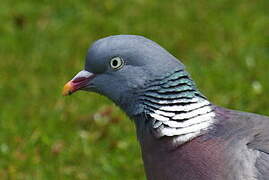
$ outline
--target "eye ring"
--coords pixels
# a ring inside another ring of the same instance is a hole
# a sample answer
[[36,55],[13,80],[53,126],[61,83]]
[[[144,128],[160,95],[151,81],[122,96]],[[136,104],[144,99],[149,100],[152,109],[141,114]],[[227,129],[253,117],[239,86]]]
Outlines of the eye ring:
[[110,60],[110,64],[111,68],[117,70],[123,67],[124,63],[123,59],[120,57],[114,57]]

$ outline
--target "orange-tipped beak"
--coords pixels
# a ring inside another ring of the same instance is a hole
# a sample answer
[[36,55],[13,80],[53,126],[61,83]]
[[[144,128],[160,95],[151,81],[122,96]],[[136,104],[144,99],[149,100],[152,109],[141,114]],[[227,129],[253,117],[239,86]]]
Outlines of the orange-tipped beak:
[[74,84],[73,86],[72,81],[70,81],[64,85],[62,93],[63,96],[71,95],[74,91]]
[[70,95],[75,92],[81,89],[82,89],[88,85],[89,85],[90,82],[95,76],[96,75],[87,71],[83,70],[84,71],[80,71],[72,80],[65,84],[63,89],[62,94],[65,96]]

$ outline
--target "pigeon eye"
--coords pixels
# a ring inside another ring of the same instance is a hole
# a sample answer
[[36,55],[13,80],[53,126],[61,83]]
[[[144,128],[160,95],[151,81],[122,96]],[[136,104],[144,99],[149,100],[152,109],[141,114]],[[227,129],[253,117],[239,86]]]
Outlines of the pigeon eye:
[[115,58],[112,58],[110,62],[110,66],[114,69],[118,69],[122,68],[122,67],[124,64],[124,62],[122,58],[118,57],[113,57]]

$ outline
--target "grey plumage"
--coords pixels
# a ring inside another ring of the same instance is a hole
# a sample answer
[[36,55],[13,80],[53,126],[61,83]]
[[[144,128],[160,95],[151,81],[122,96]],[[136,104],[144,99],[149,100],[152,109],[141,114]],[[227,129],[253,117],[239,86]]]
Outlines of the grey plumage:
[[64,91],[65,96],[79,90],[93,91],[105,95],[121,107],[136,124],[137,136],[140,143],[147,177],[150,180],[222,180],[269,180],[269,117],[225,109],[214,105],[199,91],[182,63],[159,45],[152,41],[140,36],[128,35],[119,35],[104,38],[95,42],[89,50],[86,58],[85,69],[79,73],[65,86]]

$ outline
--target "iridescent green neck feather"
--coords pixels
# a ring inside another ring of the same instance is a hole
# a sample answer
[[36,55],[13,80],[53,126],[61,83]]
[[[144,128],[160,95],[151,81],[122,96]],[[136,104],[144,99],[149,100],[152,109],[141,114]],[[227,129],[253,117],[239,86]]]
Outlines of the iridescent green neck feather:
[[154,79],[147,84],[147,87],[140,92],[139,100],[139,104],[143,106],[143,110],[152,129],[155,136],[159,138],[166,136],[175,137],[173,140],[180,144],[192,139],[200,135],[211,127],[214,121],[214,117],[215,115],[211,104],[197,89],[193,81],[185,70],[177,70],[166,75],[160,78]]

